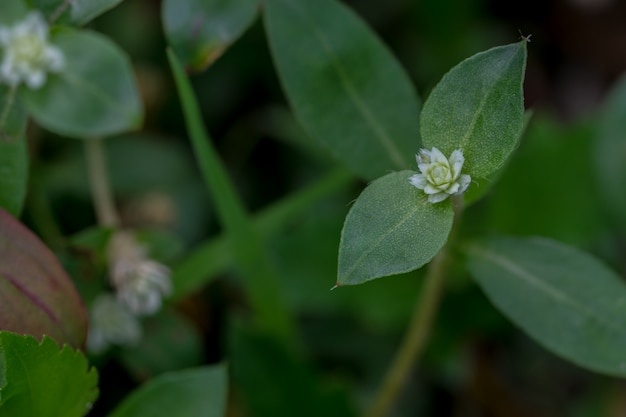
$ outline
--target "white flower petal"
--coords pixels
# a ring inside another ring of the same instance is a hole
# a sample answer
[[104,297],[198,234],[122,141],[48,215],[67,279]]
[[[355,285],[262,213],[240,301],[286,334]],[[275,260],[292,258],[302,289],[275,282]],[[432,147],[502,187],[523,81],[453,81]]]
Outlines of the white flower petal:
[[419,189],[423,189],[428,196],[428,202],[435,203],[445,200],[450,195],[464,192],[468,187],[472,177],[466,174],[461,174],[464,162],[464,157],[461,150],[456,150],[451,153],[449,160],[437,147],[433,147],[430,151],[422,148],[416,156],[416,160],[421,174],[417,174],[409,177],[409,182]]
[[62,52],[59,48],[51,46],[45,52],[45,58],[48,64],[50,72],[59,72],[64,68],[65,62],[64,56]]
[[90,312],[90,324],[87,344],[89,350],[95,353],[100,353],[107,349],[111,344],[124,345],[131,345],[137,343],[141,337],[141,327],[137,319],[127,310],[110,294],[102,294],[93,302]]
[[46,76],[45,72],[41,71],[37,71],[26,75],[25,77],[25,81],[28,87],[32,89],[37,89],[41,87],[45,82],[47,77]]
[[452,168],[453,174],[455,178],[455,180],[459,176],[463,166],[464,162],[464,157],[461,151],[459,150],[454,150],[449,159],[449,162]]
[[425,188],[427,184],[427,180],[425,176],[421,174],[415,174],[409,178],[409,182],[413,185],[419,189],[423,189]]
[[35,10],[26,16],[22,21],[10,27],[4,27],[0,29],[0,42],[3,47],[0,74],[4,83],[12,85],[17,85],[23,82],[31,89],[39,89],[46,81],[48,72],[57,72],[61,70],[64,64],[63,52],[48,41],[49,28],[42,14]]
[[427,194],[436,194],[441,192],[441,189],[430,184],[429,184],[424,188],[424,192]]
[[430,154],[431,156],[431,163],[436,164],[434,163],[448,165],[448,160],[438,148],[434,147],[433,147]]
[[451,183],[449,187],[444,191],[449,194],[454,194],[458,192],[460,187],[460,184],[457,182],[453,182],[455,183]]
[[457,193],[461,193],[467,190],[468,187],[471,182],[471,176],[466,174],[462,174],[464,175],[461,175],[458,181],[460,188]]
[[449,195],[445,193],[437,193],[439,194],[435,194],[429,195],[428,200],[431,203],[437,203],[443,201],[448,198]]
[[431,152],[425,149],[421,149],[416,156],[416,160],[418,165],[419,170],[423,173],[425,173],[428,168],[431,164],[432,163],[431,158]]

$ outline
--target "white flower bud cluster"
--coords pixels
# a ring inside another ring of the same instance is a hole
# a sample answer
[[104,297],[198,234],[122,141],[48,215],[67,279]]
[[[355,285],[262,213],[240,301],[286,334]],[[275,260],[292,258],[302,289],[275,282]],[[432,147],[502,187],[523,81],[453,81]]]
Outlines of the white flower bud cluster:
[[108,258],[110,281],[115,290],[116,296],[104,295],[106,301],[102,301],[98,304],[99,298],[92,308],[88,347],[95,353],[103,350],[111,344],[126,345],[135,343],[141,336],[141,328],[138,317],[154,314],[161,309],[163,298],[171,293],[172,287],[169,268],[147,257],[145,248],[139,245],[132,233],[127,231],[119,231],[112,236],[108,248]]
[[116,290],[118,300],[134,314],[139,316],[155,314],[161,307],[163,297],[169,295],[172,289],[169,269],[165,266],[146,257],[145,249],[137,243],[133,234],[122,230],[113,236],[109,245],[109,270],[111,282]]
[[109,294],[101,294],[92,304],[90,315],[90,324],[87,342],[87,348],[90,352],[98,354],[104,352],[112,345],[134,345],[141,339],[142,333],[141,326],[138,319],[118,302],[115,297]]
[[25,19],[12,26],[0,26],[0,50],[2,58],[0,65],[0,82],[13,86],[17,86],[21,83],[25,83],[30,89],[37,89],[43,86],[47,79],[47,72],[59,72],[64,68],[65,62],[64,56],[61,50],[50,43],[48,38],[49,32],[48,24],[39,11],[31,11]]
[[429,203],[437,203],[443,201],[452,195],[463,193],[468,187],[471,181],[471,177],[466,174],[460,174],[464,163],[464,157],[461,150],[454,150],[448,160],[438,148],[434,147],[429,151],[425,149],[420,150],[416,157],[418,167],[421,173],[413,175],[409,179],[410,183],[427,194]]

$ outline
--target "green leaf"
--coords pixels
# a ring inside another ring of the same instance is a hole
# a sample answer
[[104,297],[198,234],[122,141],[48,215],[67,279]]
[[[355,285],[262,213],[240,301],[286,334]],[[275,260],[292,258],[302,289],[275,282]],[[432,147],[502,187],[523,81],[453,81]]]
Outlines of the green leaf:
[[626,141],[624,120],[626,120],[626,75],[613,88],[602,111],[600,123],[596,134],[594,158],[597,181],[597,185],[606,204],[613,216],[626,229],[626,193],[622,192],[626,183]]
[[53,20],[57,23],[79,25],[83,25],[103,13],[119,4],[123,0],[74,0],[70,1],[64,0],[32,0],[34,6],[42,11],[49,19]]
[[98,395],[97,383],[98,377],[96,369],[90,368],[84,355],[66,345],[61,350],[53,339],[45,336],[40,344],[34,337],[5,332],[0,332],[0,355],[4,358],[6,385],[0,389],[0,417],[81,417],[87,413]]
[[16,140],[7,142],[0,138],[0,206],[12,214],[17,217],[21,211],[26,194],[28,174],[28,159],[27,144],[24,139]]
[[522,87],[526,62],[526,41],[494,48],[466,59],[446,74],[434,89],[425,103],[421,118],[421,131],[423,144],[426,148],[437,147],[448,157],[455,149],[461,149],[465,157],[463,171],[476,178],[484,178],[499,168],[513,150],[522,131],[524,118],[524,111]]
[[327,147],[344,164],[364,179],[372,180],[393,170],[407,169],[415,165],[414,156],[420,147],[419,122],[420,102],[407,75],[385,46],[360,18],[340,3],[333,0],[266,0],[265,5],[265,23],[273,56],[284,90],[298,119],[312,137]]
[[227,388],[227,369],[225,365],[201,367],[192,369],[164,374],[151,380],[132,393],[111,413],[108,417],[141,417],[145,416],[156,417],[223,417],[225,413]]
[[94,32],[63,29],[53,33],[51,41],[63,51],[66,61],[64,70],[58,74],[50,74],[48,80],[42,88],[35,90],[21,88],[20,95],[24,100],[25,105],[35,120],[45,128],[62,135],[80,138],[99,137],[117,134],[139,127],[143,116],[143,112],[129,59],[122,50],[105,37]]
[[70,279],[53,253],[31,232],[5,211],[0,208],[0,330],[31,334],[39,339],[46,334],[61,343],[67,343],[75,347],[81,347],[85,342],[87,323],[87,317],[83,304]]
[[[470,186],[467,191],[463,194],[464,200],[464,206],[467,207],[474,204],[483,198],[490,192],[494,185],[498,183],[503,174],[507,171],[508,164],[511,160],[506,160],[498,169],[485,178],[473,178],[472,181],[476,186]],[[523,127],[517,140],[514,148],[517,149],[530,123],[534,112],[529,110],[525,112]]]
[[28,8],[26,4],[23,0],[2,0],[0,3],[0,24],[5,25],[9,24],[13,24],[23,18],[28,12]]
[[164,0],[162,7],[164,30],[170,44],[184,65],[195,71],[201,71],[218,59],[222,54],[255,20],[259,6],[258,0]]
[[409,170],[390,174],[371,183],[359,197],[347,215],[342,233],[339,251],[338,277],[337,285],[353,285],[377,278],[406,272],[419,268],[431,260],[443,246],[451,229],[454,214],[449,200],[435,204],[427,202],[426,194],[409,184],[409,177],[415,173]]
[[546,348],[559,355],[587,369],[613,376],[626,376],[626,324],[623,319],[626,315],[626,286],[619,276],[589,254],[552,240],[537,238],[520,239],[500,237],[475,241],[467,247],[469,270],[490,299],[505,315]]

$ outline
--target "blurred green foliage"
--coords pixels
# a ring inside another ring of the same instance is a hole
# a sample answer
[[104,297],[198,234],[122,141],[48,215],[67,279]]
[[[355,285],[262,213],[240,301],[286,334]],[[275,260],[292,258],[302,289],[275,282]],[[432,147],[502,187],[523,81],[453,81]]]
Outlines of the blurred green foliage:
[[[345,173],[325,198],[321,195],[288,216],[270,210],[296,193],[310,188],[336,168],[336,162],[298,127],[281,91],[261,23],[257,20],[216,62],[192,79],[204,122],[237,192],[245,203],[278,278],[281,294],[293,315],[301,344],[293,350],[241,323],[252,309],[230,253],[212,252],[217,265],[201,269],[198,278],[208,285],[191,285],[179,293],[168,311],[145,322],[146,342],[132,350],[116,350],[96,360],[101,374],[101,396],[89,416],[104,416],[118,404],[121,397],[146,378],[190,366],[230,360],[232,382],[228,410],[235,416],[350,415],[367,406],[408,322],[421,288],[422,270],[330,293],[336,278],[336,261],[343,218],[364,184]],[[484,198],[466,211],[460,234],[466,237],[485,233],[550,237],[596,253],[624,275],[624,229],[615,226],[622,212],[607,217],[611,200],[598,184],[596,165],[605,159],[596,155],[599,132],[624,141],[618,126],[624,120],[615,116],[599,131],[598,120],[605,120],[597,103],[626,64],[613,64],[606,56],[623,54],[617,49],[596,45],[597,55],[586,59],[585,52],[594,49],[586,42],[575,44],[575,33],[553,29],[577,27],[594,39],[584,22],[603,22],[570,2],[519,2],[511,7],[521,12],[514,17],[492,1],[433,0],[376,2],[355,0],[345,3],[372,26],[404,66],[424,98],[445,73],[464,58],[493,46],[517,41],[519,29],[533,32],[526,85],[526,107],[538,107],[520,144]],[[624,415],[623,383],[583,371],[543,351],[500,315],[460,268],[452,271],[429,349],[396,408],[395,415],[472,416]],[[144,130],[105,141],[108,170],[124,225],[143,230],[140,236],[156,258],[171,265],[175,274],[194,254],[202,261],[204,252],[194,252],[219,238],[222,229],[195,162],[165,55],[166,39],[162,29],[160,1],[128,0],[90,23],[88,27],[108,35],[130,55],[146,111]],[[30,127],[31,175],[23,220],[56,250],[87,301],[103,287],[106,233],[85,237],[84,232],[95,224],[81,143]],[[277,213],[270,228],[262,214]],[[623,197],[623,181],[613,191]]]

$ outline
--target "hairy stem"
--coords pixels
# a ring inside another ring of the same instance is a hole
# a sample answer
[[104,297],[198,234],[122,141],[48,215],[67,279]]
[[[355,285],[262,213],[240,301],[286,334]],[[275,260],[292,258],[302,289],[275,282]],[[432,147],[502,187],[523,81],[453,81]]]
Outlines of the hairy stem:
[[119,224],[119,217],[116,210],[106,170],[105,156],[103,150],[102,139],[87,139],[85,142],[85,147],[89,179],[96,213],[99,225],[105,227],[117,227]]
[[75,0],[65,0],[64,2],[55,9],[49,18],[49,23],[52,24],[61,16],[74,1]]
[[445,259],[447,255],[446,251],[442,249],[430,264],[429,268],[419,300],[414,311],[410,326],[377,394],[371,407],[366,413],[365,417],[382,417],[387,415],[407,380],[414,366],[424,350],[440,301],[445,275]]
[[440,303],[447,271],[448,249],[453,241],[462,210],[462,195],[452,200],[455,207],[455,219],[453,229],[450,234],[448,242],[429,264],[427,273],[419,299],[415,307],[409,328],[401,345],[383,381],[369,410],[365,413],[365,417],[383,417],[389,413],[419,358],[425,349]]

